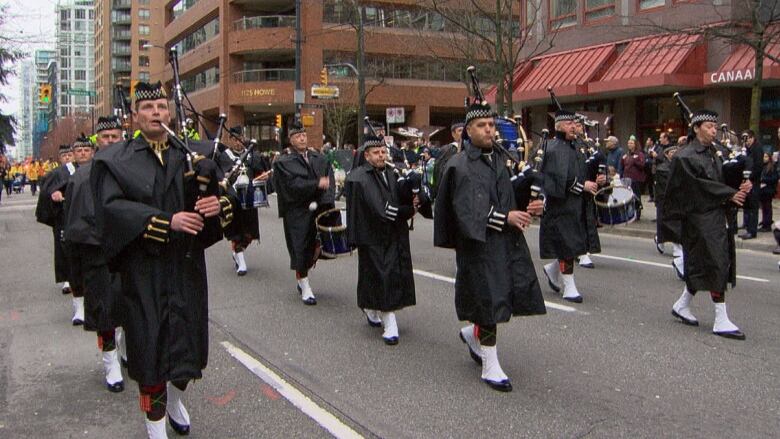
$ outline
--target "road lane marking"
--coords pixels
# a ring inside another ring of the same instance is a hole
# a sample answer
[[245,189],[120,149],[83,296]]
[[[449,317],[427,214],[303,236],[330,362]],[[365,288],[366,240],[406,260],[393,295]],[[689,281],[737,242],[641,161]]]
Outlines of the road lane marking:
[[364,437],[345,424],[335,416],[318,405],[270,369],[244,351],[229,342],[225,341],[220,343],[233,358],[237,360],[254,374],[265,382],[296,407],[337,438],[362,438]]
[[[637,259],[627,258],[602,254],[592,254],[591,257],[596,257],[615,260],[630,262],[645,265],[647,265],[665,268],[670,268],[671,262],[667,264]],[[737,279],[747,280],[752,281],[764,283],[769,283],[771,280],[760,278],[740,275],[736,275]]]
[[[455,279],[453,278],[422,270],[414,269],[414,274],[424,277],[449,283],[451,284],[455,284]],[[588,313],[572,307],[552,302],[545,301],[545,307],[551,308],[566,312],[575,312],[584,314]]]

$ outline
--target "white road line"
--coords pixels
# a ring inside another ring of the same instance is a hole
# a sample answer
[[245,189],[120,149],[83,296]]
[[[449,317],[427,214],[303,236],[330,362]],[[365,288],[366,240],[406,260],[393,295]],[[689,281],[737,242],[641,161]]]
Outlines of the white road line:
[[269,385],[296,407],[337,438],[364,438],[361,435],[342,422],[335,416],[318,405],[263,364],[239,348],[226,341],[221,343],[228,353],[253,373]]
[[[453,278],[425,271],[424,270],[414,269],[414,274],[436,280],[447,282],[455,285],[455,279]],[[575,312],[584,314],[588,314],[586,312],[576,309],[576,308],[551,302],[545,301],[545,307],[551,308],[566,312]]]
[[[590,256],[601,258],[616,260],[630,262],[640,264],[653,266],[671,269],[671,262],[667,264],[637,259],[614,256],[603,254],[593,254]],[[768,283],[771,281],[767,279],[738,275],[736,277],[739,279],[752,281],[764,283]]]

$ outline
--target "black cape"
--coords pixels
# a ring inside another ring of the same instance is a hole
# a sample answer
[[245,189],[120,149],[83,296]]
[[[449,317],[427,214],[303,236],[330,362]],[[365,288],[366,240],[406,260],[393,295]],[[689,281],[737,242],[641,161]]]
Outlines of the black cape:
[[735,251],[727,229],[727,215],[732,203],[729,201],[737,191],[724,183],[721,160],[717,156],[714,147],[702,145],[697,139],[693,139],[688,145],[677,152],[672,159],[669,180],[663,200],[664,215],[681,222],[681,243],[683,248],[686,283],[690,291],[712,291],[725,292],[728,282],[735,286],[736,280]]
[[657,241],[660,243],[670,242],[675,243],[680,243],[681,228],[681,224],[679,220],[671,219],[664,211],[665,194],[669,179],[669,175],[671,170],[671,161],[667,156],[668,148],[677,148],[670,145],[665,147],[662,153],[658,153],[655,159],[654,192],[655,205],[656,209],[656,231]]
[[[96,156],[90,178],[95,200],[95,219],[105,254],[111,266],[121,273],[123,325],[126,331],[129,376],[141,384],[150,385],[167,381],[200,378],[207,363],[208,349],[208,294],[204,249],[221,239],[220,221],[206,220],[204,229],[195,237],[169,230],[169,243],[163,243],[143,237],[152,217],[169,217],[192,206],[185,206],[185,155],[173,146],[163,153],[165,166],[161,164],[143,137],[129,140],[122,148],[112,148]],[[190,147],[204,155],[211,154],[211,145],[190,142]]]
[[[242,209],[238,203],[236,203],[233,212],[233,220],[225,227],[224,232],[225,238],[232,241],[253,240],[259,240],[259,231],[258,208]],[[270,162],[266,159],[262,157],[258,151],[253,151],[248,154],[247,162],[247,175],[251,182],[256,177],[271,168]],[[222,172],[228,173],[239,160],[240,153],[235,153],[229,149],[224,150],[226,151],[220,153],[217,159],[217,162]],[[267,183],[268,194],[272,193],[270,178]]]
[[492,154],[494,165],[490,166],[480,150],[464,140],[464,149],[450,159],[444,169],[438,190],[434,216],[434,244],[439,247],[455,248],[457,271],[455,288],[456,294],[455,300],[457,317],[483,326],[509,321],[512,315],[526,315],[545,314],[546,310],[531,256],[523,233],[508,225],[500,232],[487,227],[491,207],[504,214],[516,208],[513,190],[508,171],[503,164],[503,157],[496,150]]
[[40,190],[35,213],[37,221],[52,227],[54,247],[54,257],[55,283],[67,282],[69,274],[69,263],[67,259],[67,253],[63,245],[63,229],[65,222],[64,207],[63,203],[56,203],[51,200],[51,196],[54,192],[59,191],[65,194],[68,181],[71,176],[71,170],[75,173],[76,165],[71,164],[61,166],[46,174]]
[[575,182],[582,185],[587,180],[585,158],[573,142],[565,140],[562,133],[556,133],[556,138],[549,141],[543,159],[541,171],[544,175],[544,193],[546,197],[545,210],[541,220],[539,236],[541,259],[572,259],[588,252],[588,241],[585,197],[583,193],[577,194],[571,190]]
[[[349,242],[358,247],[358,270],[357,303],[361,309],[392,311],[416,304],[416,299],[407,220],[414,215],[414,208],[409,204],[403,204],[399,196],[398,174],[387,167],[383,171],[376,170],[368,163],[351,171],[346,182],[347,233]],[[398,215],[393,219],[385,214],[387,204],[398,208]],[[382,177],[382,173],[387,178],[387,184]]]
[[[323,155],[313,151],[308,151],[308,164],[302,155],[296,152],[280,156],[273,164],[273,185],[276,190],[279,214],[283,221],[286,242],[290,259],[290,269],[300,272],[306,272],[315,263],[316,239],[316,230],[315,219],[318,214],[334,206],[335,192],[335,181],[332,169]],[[328,176],[330,181],[329,190],[323,191],[317,188],[320,176]],[[308,209],[313,201],[317,203],[316,209],[312,211]]]

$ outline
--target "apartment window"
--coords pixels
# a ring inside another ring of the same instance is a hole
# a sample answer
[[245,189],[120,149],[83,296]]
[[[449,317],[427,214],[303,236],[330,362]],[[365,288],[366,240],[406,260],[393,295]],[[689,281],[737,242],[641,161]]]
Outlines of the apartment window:
[[75,12],[75,18],[78,19],[82,19],[82,20],[86,18],[86,10],[84,9],[76,9]]
[[150,4],[149,0],[139,0],[139,5],[148,5]]
[[86,80],[86,70],[75,70],[74,73],[74,79],[77,80]]
[[577,4],[576,0],[550,0],[550,12],[551,20],[550,18],[551,25],[555,28],[570,26],[576,24],[577,20],[576,11]]
[[62,58],[60,61],[60,67],[64,69],[70,68],[69,67],[69,58]]
[[585,0],[586,2],[585,17],[586,21],[592,21],[615,15],[615,0]]
[[150,10],[148,9],[139,9],[138,14],[140,19],[144,20],[148,20],[150,17]]
[[150,74],[149,72],[145,72],[141,71],[143,72],[139,72],[139,80],[143,82],[149,82],[150,80]]
[[140,36],[141,35],[150,35],[150,27],[147,25],[139,25],[138,27]]
[[68,70],[64,70],[60,72],[60,79],[64,81],[70,80],[69,79],[69,72]]
[[539,16],[539,11],[541,7],[541,0],[526,0],[525,5],[525,26],[528,27],[532,26],[536,21]]
[[90,20],[94,20],[95,18],[95,11],[93,10],[89,10],[89,18]]
[[65,21],[69,20],[70,16],[70,10],[64,9],[60,11],[60,17],[61,21]]
[[643,10],[645,9],[649,9],[659,7],[661,7],[665,5],[665,0],[639,0],[639,8]]
[[147,56],[139,56],[139,60],[138,65],[141,67],[149,67],[150,65],[150,58]]
[[138,43],[138,47],[140,51],[147,51],[148,49],[149,48],[145,47],[148,43],[149,45],[149,40],[139,39]]
[[70,31],[70,22],[68,21],[61,21],[60,24],[60,30],[65,31]]
[[70,56],[70,47],[62,47],[60,50],[60,54],[62,57],[66,57]]
[[219,19],[218,17],[206,24],[201,28],[194,31],[185,37],[174,45],[180,56],[194,49],[204,43],[210,40],[219,34]]

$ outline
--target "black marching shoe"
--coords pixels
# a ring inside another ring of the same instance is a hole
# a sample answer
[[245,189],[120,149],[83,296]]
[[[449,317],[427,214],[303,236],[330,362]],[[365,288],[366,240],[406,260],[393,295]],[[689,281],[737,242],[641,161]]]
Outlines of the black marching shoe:
[[671,312],[673,316],[681,320],[682,323],[686,325],[693,326],[699,326],[699,322],[696,320],[692,320],[685,317],[678,313],[674,310],[671,311]]
[[391,336],[393,337],[383,337],[383,340],[386,345],[397,345],[399,342],[399,337],[395,336]]
[[739,330],[735,330],[735,331],[713,332],[715,335],[726,338],[730,339],[741,340],[745,340],[746,338],[745,334],[741,331]]
[[106,383],[107,388],[110,392],[115,393],[119,393],[124,391],[124,384],[123,380],[113,384]]
[[382,325],[381,319],[380,321],[375,321],[371,320],[371,319],[365,311],[364,309],[363,311],[367,321],[368,325],[372,327],[381,327]]
[[755,239],[756,237],[756,235],[746,232],[747,233],[740,234],[739,237],[740,238],[743,240]]
[[69,287],[63,287],[61,291],[63,295],[66,295],[71,294],[71,288]]
[[[304,300],[303,298],[302,300],[305,305],[316,305],[317,303],[316,298],[314,297],[310,297],[310,298]],[[297,285],[297,289],[299,293],[299,295],[302,295],[302,290],[299,285],[298,287]]]
[[481,379],[489,386],[493,389],[497,391],[504,392],[512,392],[512,386],[510,380],[508,379],[500,381],[494,381],[487,379]]
[[84,325],[84,324],[83,320],[79,319],[73,319],[72,321],[72,325],[75,326],[80,326]]
[[170,417],[172,416],[167,416],[169,423],[169,424],[176,434],[183,436],[189,435],[190,431],[190,425],[185,425],[179,424]]
[[459,331],[458,332],[459,337],[464,344],[466,344],[469,351],[470,356],[472,359],[474,361],[481,366],[482,364],[482,360],[480,356],[475,352],[471,349],[471,346],[469,346],[467,341],[464,337],[462,333]]

